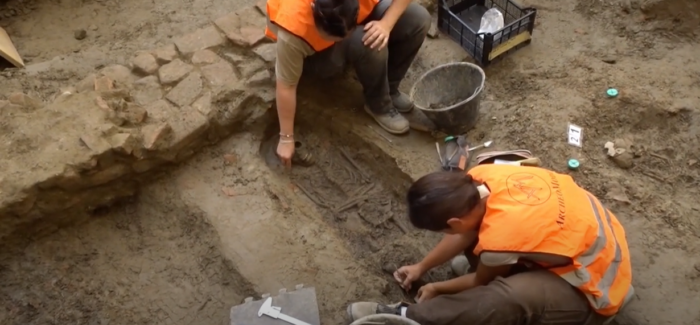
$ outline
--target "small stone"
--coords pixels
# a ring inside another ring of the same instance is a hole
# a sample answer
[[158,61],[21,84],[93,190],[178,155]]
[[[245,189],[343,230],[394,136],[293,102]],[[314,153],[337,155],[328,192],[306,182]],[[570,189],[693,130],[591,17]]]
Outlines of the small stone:
[[223,156],[226,163],[229,164],[234,164],[237,162],[237,158],[236,155],[232,154],[226,154]]
[[202,75],[206,78],[209,83],[209,85],[217,87],[236,80],[236,75],[231,64],[225,61],[220,61],[218,62],[201,68]]
[[177,58],[178,58],[178,52],[175,44],[170,44],[155,50],[152,53],[156,60],[159,65],[163,65],[169,63]]
[[132,135],[128,133],[117,133],[109,138],[108,141],[114,150],[123,154],[130,155],[135,149],[138,145],[136,138]]
[[98,26],[94,25],[91,25],[87,28],[92,31],[96,31],[98,30]]
[[104,76],[102,77],[96,78],[94,82],[94,90],[98,92],[106,91],[111,90],[114,88],[114,84],[113,80],[108,77]]
[[158,71],[159,66],[154,56],[148,53],[141,53],[135,57],[132,61],[133,66],[135,71],[142,74],[150,75]]
[[137,125],[141,123],[146,119],[147,115],[147,111],[142,106],[132,103],[127,103],[125,109],[120,113],[122,118],[133,125]]
[[77,92],[82,93],[94,90],[95,84],[96,75],[94,74],[90,74],[84,78],[79,82],[77,83],[75,87]]
[[621,151],[623,152],[617,154],[613,157],[610,158],[621,168],[626,169],[632,168],[631,167],[633,166],[633,162],[634,156],[631,152],[627,151]]
[[201,50],[194,53],[192,57],[191,62],[194,64],[212,64],[217,62],[221,59],[217,54],[210,50],[204,49],[206,50]]
[[606,57],[602,59],[603,62],[609,64],[615,64],[617,62],[615,57]]
[[628,197],[623,186],[617,182],[612,182],[608,184],[607,194],[606,192],[606,198],[614,200],[623,203],[628,204],[632,204]]
[[10,102],[6,100],[0,100],[0,110],[1,110],[10,105]]
[[83,29],[79,29],[74,31],[74,38],[77,40],[82,40],[86,38],[87,36],[87,31]]
[[147,105],[158,100],[162,98],[163,95],[161,87],[157,76],[149,76],[138,80],[134,82],[135,87],[132,96],[135,103],[142,105]]
[[29,109],[37,109],[42,107],[43,103],[39,100],[31,97],[23,93],[19,92],[12,92],[8,97],[9,103],[13,104]]
[[198,99],[192,104],[192,108],[196,109],[196,110],[204,116],[208,117],[209,118],[213,117],[212,105],[211,104],[212,97],[211,92],[206,92]]
[[143,147],[149,150],[155,150],[159,149],[163,147],[168,143],[169,139],[172,135],[172,130],[171,126],[167,123],[161,123],[153,125],[147,125],[143,127],[141,131],[143,136]]
[[260,71],[247,80],[246,83],[247,86],[261,86],[272,83],[271,82],[272,78],[271,74],[269,70],[265,69]]
[[210,48],[224,44],[226,40],[225,40],[214,26],[210,26],[198,30],[192,33],[181,36],[174,41],[177,48],[180,52],[186,55],[191,54],[199,50]]
[[180,107],[183,107],[191,104],[200,94],[203,88],[203,85],[200,74],[196,72],[192,72],[188,77],[183,80],[168,93],[165,98]]
[[276,44],[272,43],[268,43],[270,44],[264,44],[260,46],[259,46],[253,50],[256,54],[262,58],[265,62],[272,63],[276,60]]
[[103,111],[107,113],[109,113],[113,111],[109,105],[101,96],[97,96],[95,99],[95,104]]
[[159,78],[161,84],[167,85],[175,83],[183,79],[193,68],[192,66],[186,63],[179,59],[176,59],[171,62],[161,67],[158,72]]

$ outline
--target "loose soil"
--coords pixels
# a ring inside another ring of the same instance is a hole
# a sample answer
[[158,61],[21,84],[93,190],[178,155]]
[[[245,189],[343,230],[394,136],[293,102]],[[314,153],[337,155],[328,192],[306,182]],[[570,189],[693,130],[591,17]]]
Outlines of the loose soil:
[[[228,309],[250,294],[256,296],[300,283],[317,287],[323,324],[342,324],[345,304],[355,300],[395,301],[406,298],[383,270],[417,261],[434,243],[437,236],[411,230],[405,219],[401,193],[412,178],[438,168],[433,139],[415,132],[405,137],[388,136],[390,143],[365,126],[372,122],[361,113],[361,96],[358,87],[328,83],[321,93],[314,85],[300,93],[299,133],[315,162],[312,166],[294,168],[290,174],[268,169],[258,152],[268,124],[256,126],[206,151],[142,190],[136,201],[112,208],[90,222],[32,242],[17,238],[2,243],[0,256],[0,322],[4,324],[128,323],[145,324],[209,324],[224,321]],[[632,254],[637,299],[618,320],[620,324],[700,324],[700,217],[700,169],[698,103],[700,99],[698,44],[699,5],[691,0],[529,0],[522,3],[539,8],[533,43],[488,68],[479,124],[467,136],[475,144],[494,139],[493,150],[525,148],[531,150],[550,169],[569,173],[583,186],[604,201],[624,223]],[[98,68],[114,63],[125,64],[135,51],[167,43],[170,38],[192,30],[224,12],[241,8],[251,2],[179,1],[25,1],[11,0],[0,4],[0,21],[30,65],[25,72],[10,69],[0,72],[2,94],[19,89],[44,100]],[[468,56],[445,38],[427,41],[402,87],[408,89],[419,75],[438,64],[463,60]],[[631,168],[607,157],[603,145],[610,140],[630,152]],[[583,149],[566,145],[567,123],[583,126]],[[582,163],[578,172],[566,171],[566,161],[574,157]],[[612,86],[621,92],[616,99],[606,98],[604,91]],[[442,268],[426,280],[446,278],[449,274]],[[88,33],[82,41],[73,37],[80,28]]]

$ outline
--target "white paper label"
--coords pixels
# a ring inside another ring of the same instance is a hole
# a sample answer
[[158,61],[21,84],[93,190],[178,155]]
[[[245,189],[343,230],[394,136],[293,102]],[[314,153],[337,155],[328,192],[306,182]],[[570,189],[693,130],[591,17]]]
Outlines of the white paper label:
[[573,124],[569,124],[568,127],[568,143],[573,146],[582,147],[582,128],[578,126]]
[[518,162],[516,161],[510,161],[498,159],[495,159],[494,164],[501,165],[511,165],[518,166],[522,165]]

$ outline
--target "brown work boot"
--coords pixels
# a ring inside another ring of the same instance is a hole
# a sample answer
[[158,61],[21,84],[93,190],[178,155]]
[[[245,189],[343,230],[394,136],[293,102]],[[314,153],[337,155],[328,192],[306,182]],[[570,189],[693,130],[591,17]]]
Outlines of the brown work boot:
[[398,112],[403,113],[407,113],[411,112],[414,108],[414,104],[406,94],[399,92],[398,93],[391,95],[392,102],[394,107],[396,108]]
[[402,134],[407,133],[410,129],[409,121],[398,112],[397,110],[393,109],[387,113],[381,114],[377,114],[371,111],[369,107],[366,104],[364,108],[368,114],[370,114],[379,125],[388,132],[394,134]]

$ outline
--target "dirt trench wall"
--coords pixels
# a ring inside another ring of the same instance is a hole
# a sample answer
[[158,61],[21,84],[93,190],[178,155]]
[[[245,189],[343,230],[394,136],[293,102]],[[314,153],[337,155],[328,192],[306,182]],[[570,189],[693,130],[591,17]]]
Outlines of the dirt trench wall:
[[28,231],[27,235],[40,235],[87,218],[96,210],[121,198],[133,195],[139,184],[163,166],[179,162],[190,157],[203,146],[214,143],[260,118],[271,106],[274,97],[272,67],[275,57],[274,45],[268,42],[264,35],[265,18],[259,5],[230,13],[189,34],[174,37],[171,45],[135,53],[130,67],[112,65],[86,77],[79,83],[61,90],[52,102],[48,104],[22,93],[13,93],[0,102],[0,183],[0,238],[19,230]]

